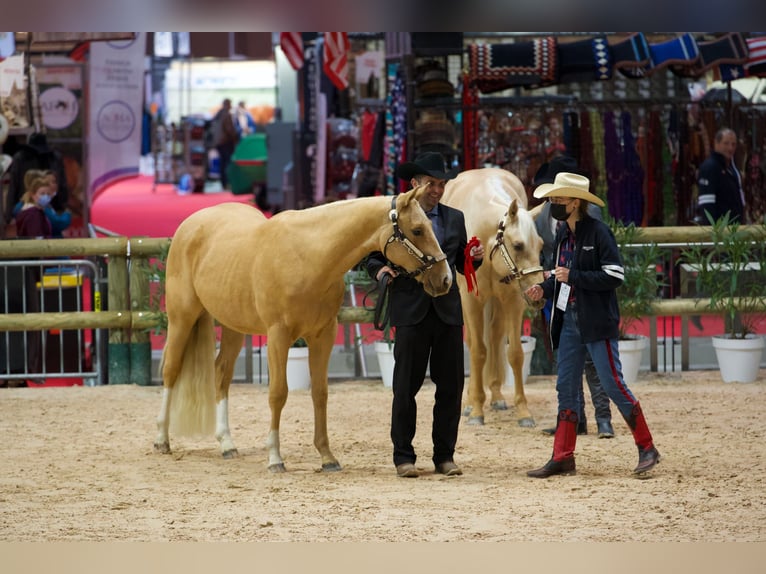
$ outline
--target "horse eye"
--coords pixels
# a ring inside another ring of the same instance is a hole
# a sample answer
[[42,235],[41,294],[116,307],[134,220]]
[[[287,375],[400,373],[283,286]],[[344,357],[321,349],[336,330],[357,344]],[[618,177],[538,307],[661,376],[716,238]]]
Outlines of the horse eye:
[[524,244],[521,242],[516,242],[518,243],[514,243],[513,247],[516,252],[523,252],[524,250]]
[[413,228],[412,232],[414,236],[421,236],[423,233],[422,229],[420,228]]

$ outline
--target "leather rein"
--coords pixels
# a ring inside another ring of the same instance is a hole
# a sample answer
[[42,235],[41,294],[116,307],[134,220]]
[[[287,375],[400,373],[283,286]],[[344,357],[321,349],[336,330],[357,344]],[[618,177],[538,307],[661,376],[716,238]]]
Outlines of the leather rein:
[[489,258],[492,259],[495,251],[499,251],[509,271],[509,274],[501,278],[500,282],[507,284],[514,280],[520,280],[527,275],[543,271],[543,266],[536,266],[524,269],[520,269],[513,259],[504,242],[505,220],[501,219],[499,223],[494,245],[490,252]]
[[[392,234],[386,242],[383,252],[384,256],[390,262],[390,266],[396,270],[399,274],[408,277],[414,277],[427,271],[434,265],[446,259],[446,255],[443,253],[438,257],[424,254],[416,245],[409,240],[401,229],[398,224],[398,213],[396,209],[396,195],[391,200],[391,209],[389,212],[389,218],[392,222],[393,230]],[[395,241],[399,243],[407,249],[407,252],[420,262],[420,267],[411,272],[397,265],[390,261],[386,254],[386,249]]]

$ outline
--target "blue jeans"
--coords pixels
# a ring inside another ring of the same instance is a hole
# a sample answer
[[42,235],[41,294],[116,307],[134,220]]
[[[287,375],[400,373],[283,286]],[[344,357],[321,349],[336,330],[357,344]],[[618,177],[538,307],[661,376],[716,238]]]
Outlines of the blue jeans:
[[587,350],[596,368],[602,387],[624,417],[629,417],[637,400],[624,382],[619,355],[617,339],[605,339],[590,343],[582,342],[575,309],[570,309],[565,312],[557,353],[558,361],[557,383],[558,411],[569,409],[577,413],[582,412],[581,395],[583,372]]

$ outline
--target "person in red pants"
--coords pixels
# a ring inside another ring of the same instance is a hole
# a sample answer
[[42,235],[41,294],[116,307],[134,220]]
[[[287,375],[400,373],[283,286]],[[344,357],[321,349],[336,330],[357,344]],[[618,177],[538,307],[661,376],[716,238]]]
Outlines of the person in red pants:
[[535,197],[549,200],[551,216],[565,223],[556,232],[556,265],[549,277],[542,282],[527,289],[526,294],[532,300],[549,299],[553,301],[550,324],[552,346],[558,349],[557,388],[558,404],[558,422],[555,432],[552,458],[541,467],[527,472],[528,477],[541,478],[562,474],[573,474],[576,470],[574,454],[577,436],[579,398],[586,355],[590,355],[604,389],[629,426],[638,449],[638,463],[633,472],[639,476],[653,469],[660,459],[640,404],[624,381],[618,349],[619,310],[615,290],[623,283],[624,271],[616,240],[606,224],[589,216],[587,210],[589,202],[604,206],[604,202],[590,191],[590,180],[583,176],[562,171],[557,175],[553,183],[540,185],[534,192]]

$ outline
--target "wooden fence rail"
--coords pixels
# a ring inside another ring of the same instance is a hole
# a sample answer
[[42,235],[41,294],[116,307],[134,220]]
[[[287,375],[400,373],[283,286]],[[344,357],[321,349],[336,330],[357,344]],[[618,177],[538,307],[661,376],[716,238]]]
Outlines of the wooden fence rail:
[[[148,331],[163,324],[163,315],[160,311],[149,309],[149,273],[138,271],[147,266],[147,261],[162,254],[171,240],[167,238],[144,238],[110,237],[90,239],[21,240],[15,239],[0,241],[0,259],[18,259],[68,257],[76,258],[93,257],[105,258],[108,263],[108,305],[104,311],[0,315],[0,331],[46,330],[51,329],[109,329],[109,345],[148,345]],[[710,242],[711,228],[703,226],[642,228],[639,237],[642,244],[656,243],[661,246],[683,249],[683,245]],[[709,299],[678,299],[656,300],[650,313],[655,316],[683,316],[715,313],[709,310]],[[343,306],[338,315],[339,323],[373,323],[373,312],[364,308]],[[741,231],[751,234],[754,240],[766,240],[763,225],[740,226]],[[110,382],[120,378],[110,360]],[[766,304],[761,310],[766,311]]]

